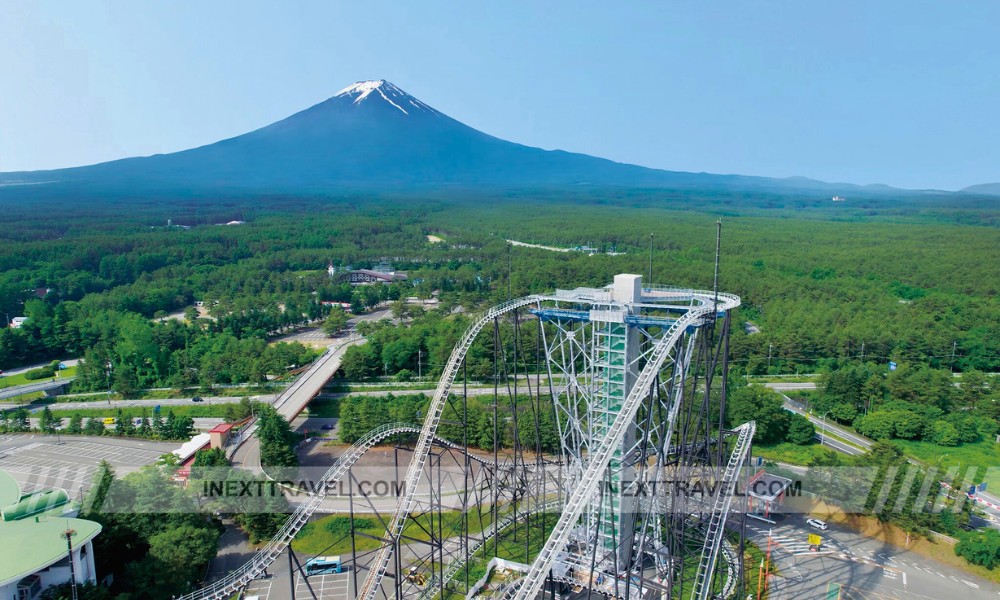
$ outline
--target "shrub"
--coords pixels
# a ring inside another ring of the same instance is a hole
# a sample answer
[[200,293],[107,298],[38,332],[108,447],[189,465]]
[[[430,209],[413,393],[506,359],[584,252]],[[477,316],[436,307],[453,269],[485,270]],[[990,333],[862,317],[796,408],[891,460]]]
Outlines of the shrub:
[[56,369],[51,365],[48,366],[30,370],[25,373],[24,376],[26,380],[35,380],[53,377],[55,374]]

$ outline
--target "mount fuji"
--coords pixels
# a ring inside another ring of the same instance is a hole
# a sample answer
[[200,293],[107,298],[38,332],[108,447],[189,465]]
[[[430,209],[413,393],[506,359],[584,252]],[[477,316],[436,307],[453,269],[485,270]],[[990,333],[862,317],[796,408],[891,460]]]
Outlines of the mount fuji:
[[140,193],[206,193],[237,191],[293,194],[350,191],[391,191],[433,188],[516,188],[581,186],[667,188],[704,187],[770,189],[807,188],[844,190],[844,186],[797,178],[784,179],[688,173],[657,170],[559,150],[549,151],[506,141],[470,127],[438,111],[385,80],[355,82],[323,102],[255,131],[187,151],[119,160],[88,166],[54,170],[0,174],[0,189],[44,188],[130,195]]

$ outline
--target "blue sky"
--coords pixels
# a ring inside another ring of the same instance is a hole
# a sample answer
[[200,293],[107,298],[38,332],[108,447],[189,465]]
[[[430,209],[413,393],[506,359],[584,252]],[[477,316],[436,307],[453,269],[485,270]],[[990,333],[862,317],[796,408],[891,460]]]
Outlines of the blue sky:
[[0,0],[0,171],[63,167],[188,148],[252,130],[317,103],[356,80],[385,78],[448,115],[498,137],[545,148],[560,148],[663,169],[773,176],[801,175],[826,180],[951,189],[1000,179],[1000,2],[798,2],[635,2],[624,8],[609,2],[293,2],[101,2]]

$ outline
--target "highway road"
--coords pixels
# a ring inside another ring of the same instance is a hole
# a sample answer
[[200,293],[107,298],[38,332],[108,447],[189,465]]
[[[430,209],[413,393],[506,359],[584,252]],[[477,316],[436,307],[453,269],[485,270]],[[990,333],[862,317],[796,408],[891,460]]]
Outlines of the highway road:
[[[71,411],[75,409],[98,409],[107,408],[109,416],[113,416],[115,411],[119,408],[134,407],[146,407],[151,408],[158,405],[162,407],[177,406],[203,406],[215,404],[237,403],[243,398],[235,396],[204,396],[201,404],[192,402],[191,397],[163,399],[129,400],[110,400],[102,399],[83,402],[58,402],[54,404],[29,406],[29,411],[35,413],[42,411],[47,405],[50,410]],[[273,394],[268,395],[250,396],[251,401],[272,402],[277,396]]]
[[29,384],[0,389],[0,400],[12,398],[21,395],[52,390],[64,387],[76,377],[70,377],[68,378],[62,378],[40,383]]
[[[860,455],[872,447],[873,441],[829,422],[810,414],[806,413],[803,407],[786,396],[781,394],[785,401],[784,408],[789,411],[806,417],[813,423],[817,430],[816,439],[821,440],[824,445],[843,453],[851,455]],[[986,492],[977,494],[987,503],[977,502],[976,507],[984,513],[989,526],[1000,529],[1000,499]],[[849,442],[845,443],[821,432],[827,431]],[[912,459],[908,459],[911,464],[920,464]]]
[[774,382],[770,383],[765,383],[764,386],[777,391],[811,390],[817,389],[817,386],[815,382]]

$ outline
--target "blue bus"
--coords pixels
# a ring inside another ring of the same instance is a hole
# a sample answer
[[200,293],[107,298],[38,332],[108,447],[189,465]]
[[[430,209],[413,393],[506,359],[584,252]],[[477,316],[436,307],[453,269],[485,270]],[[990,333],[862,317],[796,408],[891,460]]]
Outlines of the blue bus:
[[310,559],[305,565],[305,572],[306,576],[326,574],[337,573],[342,573],[342,565],[340,556],[321,556]]

